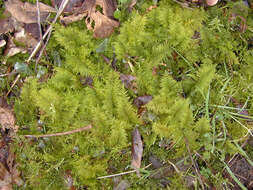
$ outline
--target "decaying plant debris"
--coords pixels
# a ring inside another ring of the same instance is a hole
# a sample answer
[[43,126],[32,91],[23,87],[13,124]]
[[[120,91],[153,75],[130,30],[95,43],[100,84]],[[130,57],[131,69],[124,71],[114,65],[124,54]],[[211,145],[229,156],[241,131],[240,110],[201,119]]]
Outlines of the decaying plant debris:
[[0,189],[113,189],[117,190],[134,189],[221,189],[244,190],[253,188],[252,176],[253,145],[252,147],[253,93],[253,51],[252,47],[253,31],[253,3],[247,0],[234,1],[200,0],[143,1],[105,0],[6,0],[0,4],[0,50],[1,55],[0,74]]

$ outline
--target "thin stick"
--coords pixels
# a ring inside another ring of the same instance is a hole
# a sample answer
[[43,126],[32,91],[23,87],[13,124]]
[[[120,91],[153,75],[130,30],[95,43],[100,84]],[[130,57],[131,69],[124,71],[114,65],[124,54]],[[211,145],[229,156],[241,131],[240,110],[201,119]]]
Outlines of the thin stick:
[[12,72],[5,74],[1,74],[0,77],[4,77],[13,75],[17,73],[18,72],[13,71]]
[[42,33],[41,24],[40,13],[40,9],[39,0],[36,0],[37,12],[37,22],[39,30],[40,38],[41,41],[42,39]]
[[[41,26],[40,11],[39,0],[36,0],[37,10],[37,22],[39,30],[40,37],[40,41],[42,41],[41,43],[43,43],[43,41],[42,30]],[[36,59],[35,67],[35,71],[37,71],[37,68],[38,62]]]
[[11,87],[5,96],[6,97],[7,97],[15,85],[19,79],[21,75],[19,74],[18,74],[13,83]]
[[189,146],[189,143],[187,138],[185,136],[184,140],[185,138],[185,142],[187,150],[189,154],[191,160],[196,172],[199,179],[200,184],[203,190],[205,190],[205,188],[200,174],[197,166],[194,160],[193,159]]
[[52,32],[52,30],[51,30],[48,35],[46,41],[40,51],[40,53],[37,59],[36,60],[35,68],[37,71],[37,66],[40,60],[47,45],[51,36]]
[[70,131],[57,133],[52,134],[38,135],[24,135],[24,137],[29,138],[42,138],[47,137],[60,136],[67,135],[79,132],[86,130],[88,130],[92,128],[92,125],[90,125],[80,128]]
[[171,164],[177,173],[179,174],[180,172],[176,165],[175,164],[168,160],[169,164]]
[[[98,177],[97,179],[101,179],[114,177],[128,174],[133,173],[137,172],[135,171],[137,170],[133,170],[129,171],[116,174],[109,175],[105,176]],[[143,168],[140,169],[145,169],[151,166],[153,164],[150,164],[148,165]]]

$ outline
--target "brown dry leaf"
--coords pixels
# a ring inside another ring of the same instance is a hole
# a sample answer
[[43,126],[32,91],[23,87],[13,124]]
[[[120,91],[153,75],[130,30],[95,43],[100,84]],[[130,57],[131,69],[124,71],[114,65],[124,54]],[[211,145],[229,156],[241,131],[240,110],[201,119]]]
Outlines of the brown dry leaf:
[[[96,38],[104,38],[109,36],[114,32],[114,28],[119,27],[119,22],[113,19],[113,14],[116,9],[116,8],[115,4],[113,0],[91,0],[89,1],[85,1],[84,5],[88,11],[88,16],[87,16],[85,21],[88,29],[93,31],[95,35],[92,35]],[[95,9],[100,6],[103,10],[103,14],[99,11]]]
[[[20,172],[17,169],[17,164],[15,164],[15,156],[13,152],[11,151],[9,146],[11,141],[11,135],[10,131],[8,132],[7,133],[5,129],[0,128],[1,135],[2,137],[0,143],[0,190],[4,190],[2,189],[8,190],[12,189],[12,184],[16,184],[19,186],[23,184],[23,182],[19,176],[20,176]],[[5,116],[6,114],[6,110],[4,110]],[[7,113],[10,114],[8,109]]]
[[150,7],[146,9],[146,12],[150,12],[153,8],[154,9],[158,7],[155,5],[154,5],[150,6]]
[[14,21],[13,19],[9,17],[10,18],[6,18],[0,19],[0,35],[6,33],[11,32],[13,31],[15,27],[14,26]]
[[12,111],[7,108],[0,107],[0,125],[1,125],[3,129],[10,129],[10,128],[14,129],[15,127],[15,118],[12,112]]
[[8,40],[6,50],[5,48],[4,55],[7,57],[5,58],[10,57],[11,57],[19,53],[26,53],[26,50],[22,47],[17,47],[13,41],[13,39],[11,36]]
[[127,180],[123,180],[119,182],[119,184],[112,190],[125,190],[129,188],[130,186],[129,182]]
[[[26,2],[24,3],[18,0],[9,0],[5,2],[5,4],[6,10],[18,21],[24,23],[36,23],[37,21],[37,10],[36,5],[31,4]],[[55,9],[49,6],[42,3],[39,3],[40,9],[40,17],[42,22],[46,20],[47,17],[49,12],[55,12]]]
[[[9,151],[8,154],[9,154],[7,160],[2,160],[4,161],[0,162],[0,190],[5,189],[5,190],[12,189],[12,184],[16,184],[19,186],[21,186],[23,183],[22,179],[18,176],[20,176],[20,172],[17,170],[17,166],[14,162],[14,153],[13,153]],[[4,164],[4,162],[7,162],[7,167]],[[8,167],[8,169],[6,168]]]
[[136,98],[135,97],[134,104],[135,105],[139,108],[144,105],[151,101],[152,100],[152,96],[148,95],[143,95],[145,96],[140,96]]
[[67,25],[74,22],[81,20],[85,17],[87,16],[87,12],[84,13],[76,14],[75,14],[68,16],[62,17],[61,15],[60,19],[63,24]]
[[141,165],[141,162],[143,150],[143,144],[141,138],[140,132],[139,132],[138,128],[135,128],[132,134],[132,160],[131,165],[135,170],[136,168],[137,175],[139,175],[139,169]]
[[[76,11],[76,10],[80,8],[85,0],[69,0],[69,1],[64,10],[64,13],[72,13]],[[52,5],[53,7],[57,7],[59,8],[63,0],[51,0]]]
[[[94,37],[97,38],[105,38],[109,36],[114,32],[114,28],[119,26],[119,22],[114,20],[113,20],[97,11],[98,12],[92,12],[90,16],[91,20],[94,20],[95,24],[93,31],[94,33]],[[92,22],[89,22],[87,18],[86,21],[87,27],[91,29],[92,27]]]
[[[14,34],[14,37],[15,41],[19,42],[23,44],[28,48],[32,48],[36,46],[39,40],[37,40],[32,36],[33,35],[28,33],[28,31],[27,33],[23,27],[22,29]],[[36,24],[35,24],[35,25],[39,26]]]
[[13,152],[11,151],[9,151],[9,155],[7,159],[7,163],[9,170],[10,173],[12,177],[12,183],[14,183],[18,185],[19,186],[21,186],[23,183],[22,179],[18,176],[20,176],[20,173],[17,168],[17,164],[15,162],[15,156]]
[[[104,38],[109,36],[114,32],[114,28],[119,27],[119,21],[115,20],[113,16],[116,9],[116,5],[115,0],[88,0],[84,1],[82,5],[80,7],[80,1],[82,0],[74,0],[70,1],[72,3],[66,11],[67,12],[73,12],[73,15],[68,16],[64,17],[61,17],[61,21],[65,24],[69,24],[76,21],[80,20],[86,17],[85,21],[88,29],[94,32],[94,37],[97,38]],[[57,0],[56,5],[57,4],[60,4],[58,3],[62,1],[61,0]]]
[[[22,27],[17,28],[15,33],[13,37],[9,37],[7,44],[7,46],[4,52],[4,55],[7,57],[5,58],[11,57],[19,53],[26,53],[28,49],[29,50],[32,50],[37,44],[39,40],[39,35],[38,24],[34,23],[30,24],[25,24],[23,29]],[[14,42],[14,40],[24,45],[26,47],[21,46],[17,46]]]
[[24,27],[25,33],[29,35],[35,39],[39,41],[40,39],[40,31],[39,27],[37,23],[32,23],[30,24],[24,24]]
[[8,186],[10,183],[11,185],[12,179],[11,175],[4,165],[0,162],[0,186],[1,188],[5,186]]
[[129,89],[130,88],[132,87],[133,80],[134,82],[136,79],[136,77],[131,75],[120,74],[120,79],[123,84],[124,84],[125,88]]

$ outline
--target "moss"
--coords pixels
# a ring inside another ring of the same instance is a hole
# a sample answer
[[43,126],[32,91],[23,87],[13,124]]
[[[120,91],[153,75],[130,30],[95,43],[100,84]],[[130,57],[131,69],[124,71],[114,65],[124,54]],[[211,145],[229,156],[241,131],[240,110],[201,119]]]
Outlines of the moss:
[[[20,99],[16,101],[15,109],[18,123],[21,127],[20,136],[24,134],[43,134],[69,131],[89,124],[93,126],[91,130],[66,136],[45,138],[33,140],[23,139],[16,143],[22,142],[22,148],[17,148],[18,161],[25,177],[27,188],[36,189],[65,189],[64,177],[69,170],[76,186],[90,189],[113,188],[113,183],[111,179],[97,180],[96,177],[125,171],[131,165],[131,131],[137,126],[142,134],[144,144],[144,150],[142,166],[149,164],[150,152],[156,155],[164,162],[168,159],[177,160],[188,155],[187,145],[193,153],[198,153],[204,161],[194,157],[204,175],[211,176],[206,164],[207,162],[218,174],[209,180],[219,188],[224,180],[221,174],[224,166],[222,159],[239,151],[232,141],[242,138],[246,134],[247,122],[237,115],[235,109],[229,109],[237,106],[228,98],[232,96],[239,101],[245,103],[247,109],[252,112],[252,91],[249,87],[252,82],[252,62],[253,54],[252,49],[248,49],[244,39],[248,39],[250,35],[247,30],[244,34],[232,28],[233,23],[229,22],[229,16],[224,14],[223,10],[211,8],[207,12],[201,9],[187,10],[167,1],[160,1],[158,7],[149,12],[142,10],[134,11],[121,25],[119,34],[116,33],[105,41],[93,39],[92,34],[79,25],[74,24],[68,27],[56,25],[52,41],[48,47],[52,52],[50,65],[54,68],[52,76],[43,83],[34,78],[27,80],[22,90]],[[143,178],[137,178],[135,174],[127,175],[121,178],[128,180],[131,185],[130,189],[151,189],[156,184],[161,184],[158,180],[149,179],[150,170],[140,172]],[[167,188],[176,189],[182,189],[186,188],[182,181],[188,173],[182,172],[182,176],[168,177],[172,185]],[[120,79],[120,73],[136,76],[136,80],[133,85],[136,91],[124,87]],[[133,105],[134,99],[142,95],[152,95],[152,101],[140,108]],[[113,59],[114,53],[117,60],[117,72],[104,62],[101,54]],[[102,43],[107,43],[105,50],[101,52],[96,51]],[[162,147],[160,143],[165,141],[168,145],[167,149]],[[231,12],[231,7],[223,8]],[[82,82],[89,79],[89,84]]]

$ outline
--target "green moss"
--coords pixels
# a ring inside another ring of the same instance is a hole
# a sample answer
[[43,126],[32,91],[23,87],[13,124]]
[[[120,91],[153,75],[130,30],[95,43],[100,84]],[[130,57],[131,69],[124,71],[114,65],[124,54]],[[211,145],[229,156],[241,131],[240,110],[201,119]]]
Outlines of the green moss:
[[[239,101],[245,103],[248,110],[252,112],[252,69],[253,51],[247,47],[245,41],[250,35],[247,30],[244,34],[232,29],[233,23],[229,23],[229,17],[223,15],[223,10],[211,8],[208,12],[200,9],[190,10],[184,9],[168,1],[161,1],[158,7],[147,13],[135,11],[126,20],[120,28],[120,34],[115,34],[108,38],[105,50],[99,53],[96,51],[103,41],[92,38],[92,34],[79,26],[62,27],[56,24],[50,49],[54,49],[55,54],[50,55],[53,61],[49,64],[54,65],[53,76],[45,82],[40,82],[34,78],[28,79],[22,90],[20,99],[15,103],[15,110],[20,130],[20,137],[24,134],[44,134],[68,131],[91,124],[92,130],[65,136],[45,138],[35,140],[23,139],[16,144],[23,142],[22,148],[17,148],[18,160],[26,181],[27,188],[36,189],[62,189],[67,188],[63,178],[69,170],[76,186],[91,189],[112,189],[113,183],[111,179],[97,180],[96,177],[125,171],[131,165],[131,132],[137,126],[142,134],[144,143],[144,150],[142,166],[149,164],[148,158],[151,152],[158,156],[162,160],[170,159],[177,160],[188,155],[187,145],[193,153],[199,153],[205,161],[193,157],[201,168],[203,175],[210,176],[205,162],[209,163],[218,174],[209,180],[220,187],[223,179],[221,173],[223,169],[222,157],[232,155],[238,151],[233,141],[242,138],[250,127],[240,116],[233,115],[236,111],[227,108],[237,106],[228,99],[232,96]],[[127,179],[131,185],[130,189],[152,189],[159,181],[149,179],[149,168],[148,172],[142,171],[143,178],[137,178],[135,174],[127,175],[122,178]],[[120,79],[120,73],[129,74],[136,77],[135,85],[136,91],[125,88]],[[143,107],[144,111],[139,115],[140,109],[133,105],[134,98],[143,95],[152,95],[152,100]],[[183,176],[187,174],[182,172],[182,178],[176,177],[168,177],[172,181],[170,189],[184,189]],[[114,52],[117,59],[117,71],[113,70],[102,58],[102,54],[112,59]],[[162,140],[169,143],[169,150],[160,146]],[[84,84],[83,79],[89,80],[90,84]],[[225,8],[229,11],[233,8]]]

